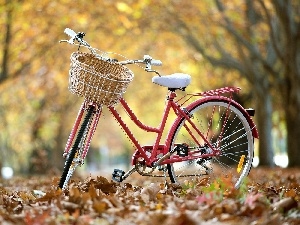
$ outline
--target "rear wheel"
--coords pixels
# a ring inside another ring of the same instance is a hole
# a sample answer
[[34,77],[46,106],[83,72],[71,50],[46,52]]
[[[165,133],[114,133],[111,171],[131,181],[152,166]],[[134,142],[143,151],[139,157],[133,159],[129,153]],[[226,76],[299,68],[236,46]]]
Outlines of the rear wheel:
[[68,153],[66,157],[65,165],[63,171],[59,184],[59,188],[64,189],[65,189],[77,166],[82,165],[83,161],[81,155],[84,148],[85,144],[92,122],[93,118],[93,114],[95,107],[93,106],[89,106],[88,110],[79,130],[77,134],[76,138],[72,147]]
[[197,159],[169,164],[167,166],[169,175],[172,182],[181,183],[189,181],[193,183],[202,182],[203,179],[209,182],[217,178],[226,178],[226,181],[230,181],[235,188],[239,188],[243,178],[247,176],[251,168],[254,148],[252,130],[244,114],[233,104],[226,100],[215,99],[202,102],[195,106],[189,113],[191,120],[202,133],[208,141],[212,147],[220,151],[220,155],[202,158],[201,155],[213,153],[208,144],[200,137],[185,118],[180,121],[171,135],[172,142],[170,151],[177,150],[169,158],[182,157],[186,155],[199,156]]

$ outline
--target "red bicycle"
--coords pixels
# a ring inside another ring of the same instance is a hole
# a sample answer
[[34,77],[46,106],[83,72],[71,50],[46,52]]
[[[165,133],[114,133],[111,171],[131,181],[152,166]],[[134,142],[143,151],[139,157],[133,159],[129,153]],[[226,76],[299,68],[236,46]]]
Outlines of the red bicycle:
[[[84,39],[85,34],[81,32],[77,33],[67,27],[65,31],[72,39],[61,41],[88,48],[89,52],[74,52],[71,56],[71,66],[69,74],[69,90],[74,94],[85,97],[64,150],[65,166],[59,184],[60,189],[65,189],[76,167],[82,165],[89,149],[90,143],[97,126],[103,107],[107,106],[109,110],[123,129],[136,148],[132,157],[132,168],[127,172],[117,169],[113,170],[112,179],[117,182],[122,182],[135,171],[143,176],[169,178],[171,182],[176,183],[191,182],[195,184],[205,178],[209,181],[214,177],[224,175],[230,179],[235,188],[239,187],[244,177],[248,175],[252,165],[254,146],[254,138],[258,138],[258,132],[251,116],[255,115],[253,109],[245,109],[232,98],[234,92],[238,92],[241,88],[227,87],[200,93],[185,94],[183,98],[177,99],[176,91],[185,91],[191,80],[190,75],[179,73],[162,76],[151,67],[162,65],[161,61],[152,59],[150,55],[145,55],[143,59],[119,61],[115,59],[107,57],[107,53],[91,47]],[[122,97],[133,77],[133,72],[124,65],[129,64],[145,64],[145,71],[157,73],[152,79],[153,83],[168,89],[165,107],[160,125],[156,127],[147,126],[140,121]],[[117,104],[121,105],[129,117],[140,129],[157,134],[156,138],[151,146],[141,146],[137,139],[132,133],[127,125],[122,119],[115,107]],[[168,116],[172,111],[177,116],[167,134],[165,141],[161,139],[165,129]]]

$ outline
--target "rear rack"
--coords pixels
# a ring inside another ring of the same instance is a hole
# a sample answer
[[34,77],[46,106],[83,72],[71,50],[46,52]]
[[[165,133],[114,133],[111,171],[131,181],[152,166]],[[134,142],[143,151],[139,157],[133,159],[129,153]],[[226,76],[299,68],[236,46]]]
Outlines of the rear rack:
[[180,103],[181,106],[190,100],[192,97],[197,96],[201,96],[205,97],[212,96],[220,96],[227,93],[230,93],[230,98],[232,98],[232,94],[235,93],[237,93],[242,89],[238,87],[222,87],[224,88],[220,88],[213,90],[206,91],[198,93],[189,93],[182,97],[183,98],[178,99],[177,103],[180,104],[178,103],[182,101],[184,102]]

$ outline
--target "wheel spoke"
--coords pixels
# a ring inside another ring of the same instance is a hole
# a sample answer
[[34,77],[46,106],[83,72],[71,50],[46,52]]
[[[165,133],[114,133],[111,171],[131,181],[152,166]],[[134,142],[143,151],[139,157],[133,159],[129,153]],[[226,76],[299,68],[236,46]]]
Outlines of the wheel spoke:
[[[222,175],[230,175],[234,186],[238,188],[244,176],[246,176],[250,170],[253,156],[253,138],[250,126],[242,112],[233,105],[227,101],[213,100],[207,100],[206,102],[202,102],[189,112],[192,117],[193,122],[206,138],[209,144],[196,133],[194,129],[189,129],[184,118],[182,120],[174,130],[172,134],[172,149],[175,144],[187,143],[189,146],[189,151],[192,156],[199,155],[199,159],[185,162],[176,162],[167,166],[171,181],[182,183],[185,179],[194,180],[198,176],[207,176],[216,178]],[[220,154],[216,156],[201,158],[201,155],[212,154],[214,149],[220,150]],[[237,172],[237,167],[241,167],[241,173]],[[244,160],[240,164],[242,154]]]

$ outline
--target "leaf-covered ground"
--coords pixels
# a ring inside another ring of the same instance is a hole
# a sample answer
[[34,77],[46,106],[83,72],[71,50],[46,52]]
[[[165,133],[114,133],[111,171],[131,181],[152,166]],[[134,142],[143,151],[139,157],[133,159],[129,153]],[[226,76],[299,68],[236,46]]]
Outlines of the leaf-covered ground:
[[300,224],[300,169],[276,169],[253,169],[249,177],[239,190],[234,190],[225,179],[221,178],[210,186],[205,186],[203,182],[195,184],[187,183],[181,187],[170,184],[164,185],[163,180],[154,181],[134,175],[125,182],[118,185],[103,177],[89,177],[74,179],[71,183],[68,190],[64,192],[56,189],[59,177],[42,177],[16,178],[12,180],[0,182],[0,224],[31,224],[35,225],[42,224],[69,224],[84,225],[88,224],[119,225],[133,224],[144,225],[197,225],[246,224],[259,225]]

